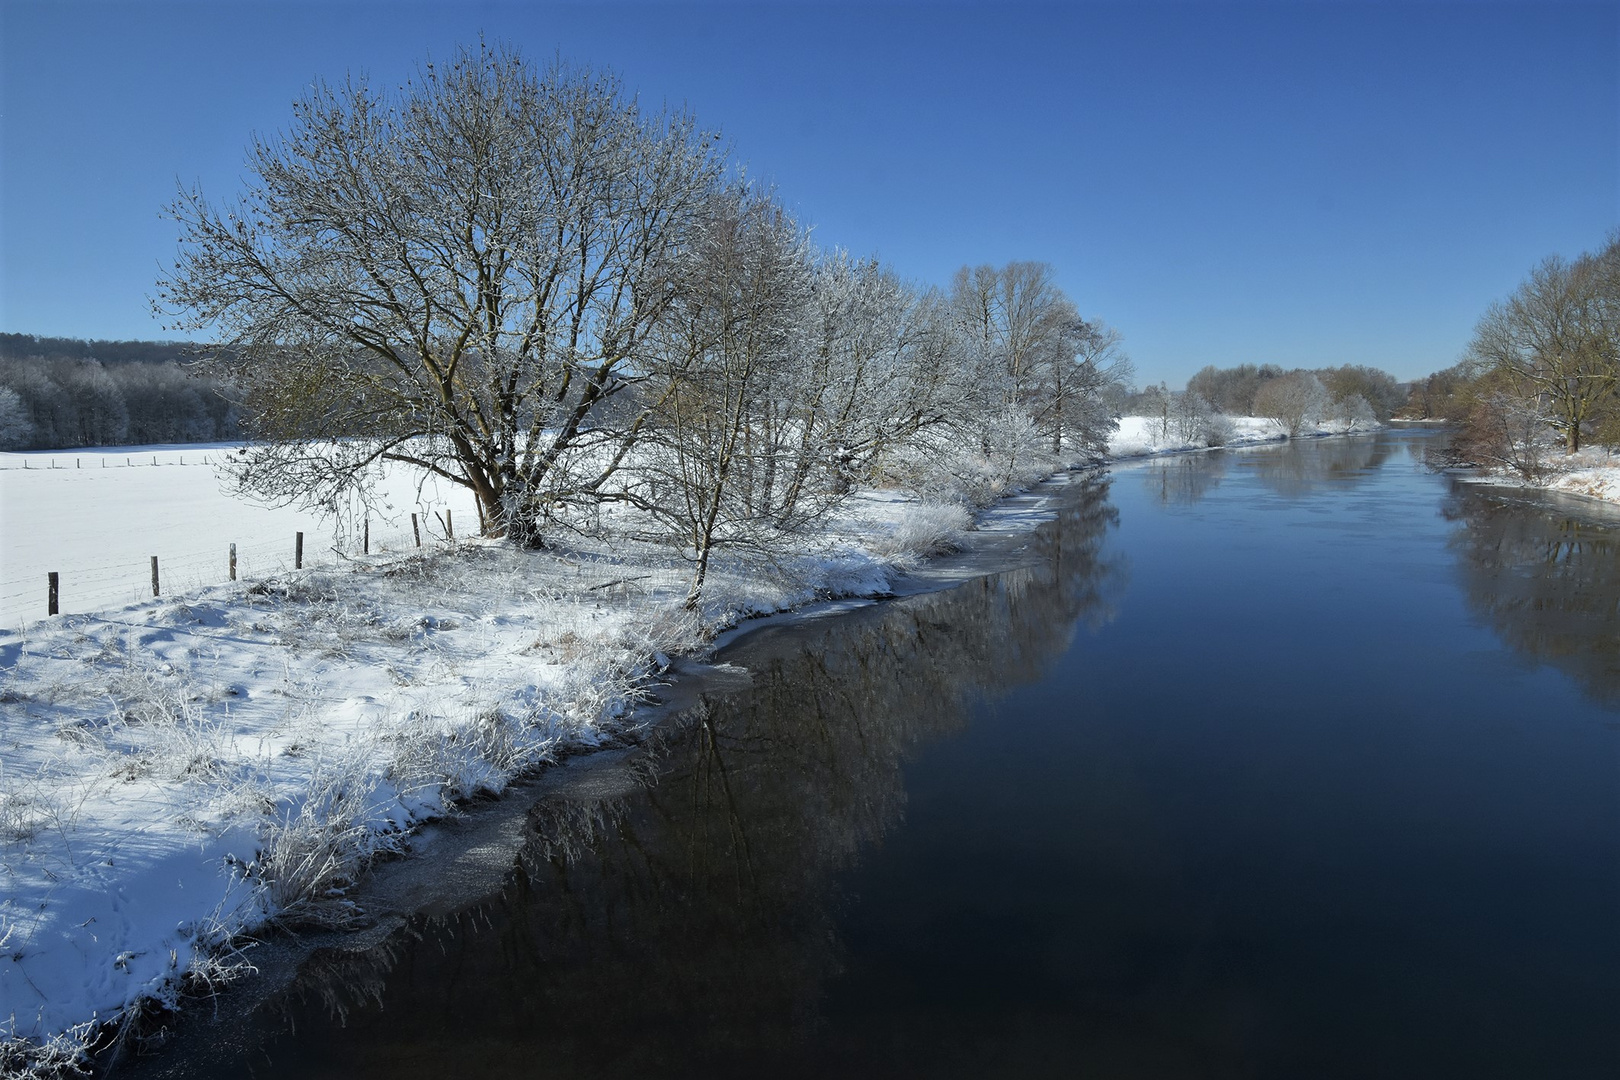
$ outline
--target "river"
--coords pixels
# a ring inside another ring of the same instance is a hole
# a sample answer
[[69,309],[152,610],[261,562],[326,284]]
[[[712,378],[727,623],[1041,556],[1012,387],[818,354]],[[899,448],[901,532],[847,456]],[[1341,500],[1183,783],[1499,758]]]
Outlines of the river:
[[1620,1073],[1620,518],[1599,505],[1482,487],[1425,469],[1426,432],[1392,433],[1142,461],[1067,484],[1015,568],[958,587],[745,635],[721,657],[752,672],[751,690],[712,696],[619,767],[622,783],[538,799],[521,854],[499,890],[458,911],[421,915],[370,950],[324,949],[241,1030],[159,1068],[182,1075],[285,1077],[1341,1077],[1609,1077]]

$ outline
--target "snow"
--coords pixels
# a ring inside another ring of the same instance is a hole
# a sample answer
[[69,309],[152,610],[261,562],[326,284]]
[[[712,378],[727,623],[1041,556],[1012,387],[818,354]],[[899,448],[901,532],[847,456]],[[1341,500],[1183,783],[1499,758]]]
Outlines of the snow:
[[[711,569],[702,611],[683,610],[690,566],[663,547],[583,543],[532,554],[476,539],[450,543],[436,528],[417,551],[408,517],[450,507],[472,534],[476,512],[455,493],[394,475],[372,513],[372,554],[360,555],[355,534],[295,510],[258,507],[223,494],[210,461],[227,447],[0,455],[0,531],[7,629],[0,629],[0,1073],[54,1053],[69,1057],[93,1028],[152,1003],[169,1006],[247,971],[241,936],[269,923],[342,925],[356,916],[343,892],[373,857],[408,848],[413,828],[562,754],[619,745],[637,738],[636,704],[657,686],[668,656],[700,653],[716,634],[755,615],[889,592],[899,573],[953,547],[967,528],[1015,533],[1046,517],[1040,498],[1009,499],[976,516],[960,506],[923,503],[895,491],[863,492],[799,552],[765,565],[721,557]],[[1110,447],[1116,458],[1188,448],[1155,440],[1147,420],[1128,417]],[[64,616],[42,619],[45,570],[62,573]],[[1275,439],[1263,420],[1235,421],[1231,442]],[[291,533],[303,529],[312,565],[291,570]],[[147,597],[151,553],[165,570],[165,595]],[[243,580],[224,581],[225,549],[236,541]]]
[[1620,461],[1610,447],[1588,447],[1571,454],[1565,452],[1561,442],[1549,432],[1541,451],[1542,475],[1536,480],[1528,480],[1511,469],[1474,467],[1462,477],[1471,483],[1517,489],[1549,491],[1595,499],[1611,503],[1620,503]]
[[[62,613],[90,612],[151,596],[150,557],[158,556],[162,591],[175,593],[227,580],[229,545],[236,543],[240,577],[274,574],[293,566],[295,533],[305,532],[305,566],[334,561],[333,547],[360,547],[354,528],[359,507],[335,520],[293,507],[273,507],[230,496],[215,474],[215,465],[232,452],[232,444],[159,447],[83,449],[0,454],[0,626],[14,629],[47,613],[47,573],[58,572]],[[417,512],[426,540],[444,534],[438,515],[449,509],[451,525],[466,534],[476,533],[477,513],[469,492],[430,477],[418,486],[416,475],[400,470],[389,474],[370,510],[372,550],[415,550],[410,515]]]
[[[1188,440],[1178,437],[1173,423],[1167,433],[1157,418],[1129,416],[1121,419],[1118,429],[1109,441],[1109,458],[1116,460],[1127,458],[1215,448],[1208,442],[1200,439]],[[1233,447],[1286,440],[1286,433],[1275,421],[1258,417],[1222,417],[1229,427],[1226,438],[1218,445]],[[1309,426],[1306,434],[1314,436],[1346,433],[1341,422],[1324,422]]]
[[1589,448],[1567,456],[1556,455],[1553,463],[1556,469],[1544,486],[1551,490],[1590,497],[1611,502],[1620,502],[1620,461],[1616,461],[1611,450],[1604,448]]

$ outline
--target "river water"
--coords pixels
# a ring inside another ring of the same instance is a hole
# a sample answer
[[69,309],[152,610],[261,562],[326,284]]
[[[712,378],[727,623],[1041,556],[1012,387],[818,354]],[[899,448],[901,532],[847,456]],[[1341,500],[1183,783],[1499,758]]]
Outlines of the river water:
[[289,991],[260,1008],[250,1039],[237,1033],[183,1075],[290,1077],[1358,1077],[1616,1077],[1620,1065],[1620,517],[1599,506],[1473,486],[1423,468],[1427,434],[1400,432],[1148,461],[1068,484],[1016,569],[943,591],[744,636],[724,658],[753,672],[752,690],[714,699],[662,733],[607,794],[547,796],[531,809],[525,850],[498,893],[452,915],[421,916],[376,949],[318,954]]

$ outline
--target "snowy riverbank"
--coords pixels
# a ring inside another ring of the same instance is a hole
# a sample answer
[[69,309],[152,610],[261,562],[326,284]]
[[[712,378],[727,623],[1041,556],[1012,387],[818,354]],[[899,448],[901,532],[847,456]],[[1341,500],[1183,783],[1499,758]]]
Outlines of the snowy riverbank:
[[[656,687],[670,655],[701,653],[718,630],[752,616],[832,597],[877,595],[969,528],[1028,529],[1030,508],[994,508],[976,521],[959,506],[926,504],[890,491],[855,497],[812,545],[769,569],[736,561],[715,567],[701,612],[684,611],[688,566],[665,548],[600,544],[523,554],[498,543],[465,541],[419,554],[411,548],[32,623],[0,634],[0,1072],[72,1058],[102,1025],[179,1004],[251,971],[240,936],[266,925],[340,926],[361,918],[345,892],[373,857],[404,849],[413,828],[558,757],[634,741],[642,722],[633,707]],[[1186,449],[1140,418],[1127,418],[1109,449],[1116,459]],[[1237,421],[1233,443],[1280,439],[1263,421]]]

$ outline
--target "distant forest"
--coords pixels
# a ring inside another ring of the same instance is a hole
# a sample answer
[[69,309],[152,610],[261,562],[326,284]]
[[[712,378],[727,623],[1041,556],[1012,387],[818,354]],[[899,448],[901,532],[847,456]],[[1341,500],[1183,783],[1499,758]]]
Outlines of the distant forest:
[[54,449],[70,447],[228,441],[239,437],[237,412],[229,386],[218,378],[193,373],[188,367],[189,342],[92,341],[0,332],[0,449]]

